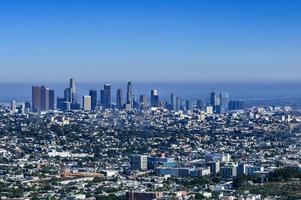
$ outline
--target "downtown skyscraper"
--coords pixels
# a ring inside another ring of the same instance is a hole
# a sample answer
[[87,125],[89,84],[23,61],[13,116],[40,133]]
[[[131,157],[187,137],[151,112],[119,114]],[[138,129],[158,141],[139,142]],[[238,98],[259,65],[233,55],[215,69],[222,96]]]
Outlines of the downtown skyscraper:
[[70,80],[69,86],[70,98],[70,102],[72,103],[76,103],[77,101],[76,86],[75,81],[72,77]]
[[111,108],[111,85],[109,84],[104,84],[103,97],[103,107],[106,109]]
[[89,91],[89,95],[91,98],[91,110],[95,110],[97,105],[97,90],[91,90]]
[[177,98],[175,94],[172,93],[170,96],[171,106],[171,110],[176,111],[178,110],[177,102]]
[[151,92],[151,107],[159,107],[159,101],[158,90],[156,89],[152,89]]
[[126,101],[127,106],[126,107],[130,109],[133,109],[134,105],[132,104],[134,104],[133,100],[133,96],[132,85],[130,81],[128,81],[127,86],[127,103]]
[[116,102],[117,109],[121,110],[123,107],[123,93],[122,89],[117,89]]
[[54,110],[54,91],[52,90],[50,90],[44,86],[32,86],[32,111],[34,112],[38,112],[45,111]]
[[32,111],[35,112],[40,112],[41,110],[41,87],[37,86],[32,86]]

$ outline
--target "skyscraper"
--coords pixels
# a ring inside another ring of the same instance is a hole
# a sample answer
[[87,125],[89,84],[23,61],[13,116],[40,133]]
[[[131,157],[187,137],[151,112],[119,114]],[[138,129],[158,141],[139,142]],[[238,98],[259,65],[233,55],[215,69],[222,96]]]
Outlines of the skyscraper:
[[104,106],[104,98],[105,100],[104,95],[104,90],[100,90],[100,102],[101,106]]
[[218,94],[217,96],[216,92],[211,92],[210,95],[210,105],[214,107],[218,105]]
[[151,107],[159,107],[159,100],[158,91],[156,89],[152,89],[151,92]]
[[55,108],[55,94],[54,90],[49,90],[49,110],[54,110]]
[[89,92],[89,96],[91,96],[91,110],[95,110],[97,105],[97,91],[95,90],[90,90]]
[[185,104],[187,104],[185,106],[187,111],[193,110],[192,109],[192,102],[190,100],[186,100]]
[[204,106],[203,100],[199,100],[201,99],[197,100],[196,104],[196,108],[200,110],[202,110]]
[[11,108],[11,113],[16,113],[16,102],[17,101],[13,100],[11,102],[11,107],[10,110]]
[[227,92],[222,92],[220,95],[220,113],[224,113],[228,111],[229,96]]
[[104,108],[111,108],[111,85],[109,84],[105,84],[104,87]]
[[175,94],[174,96],[173,92],[170,96],[171,100],[170,98],[171,102],[171,110],[176,111],[177,111],[177,98]]
[[32,86],[32,111],[35,112],[40,112],[41,110],[41,88],[38,86]]
[[123,94],[122,89],[118,89],[117,91],[116,102],[117,108],[121,110],[123,107]]
[[148,100],[147,95],[140,95],[140,109],[143,110],[147,110],[148,104]]
[[91,96],[83,96],[83,110],[87,111],[91,111]]
[[71,92],[70,88],[66,88],[64,91],[64,97],[65,101],[71,102],[72,97],[71,96]]
[[71,77],[69,87],[70,91],[70,95],[71,99],[70,102],[72,103],[76,103],[77,101],[76,87],[75,80],[72,78]]
[[41,111],[48,111],[49,109],[49,88],[47,88],[44,86],[42,86],[41,89]]
[[211,92],[210,95],[210,105],[213,107],[214,113],[220,113],[221,108],[220,107],[221,103],[221,99],[219,94],[218,96],[216,92]]
[[235,100],[231,100],[233,101],[230,101],[228,105],[229,105],[229,110],[242,110],[243,108],[243,101]]
[[127,103],[129,108],[132,109],[133,109],[133,96],[132,85],[130,81],[128,81],[127,86],[127,100],[126,104]]

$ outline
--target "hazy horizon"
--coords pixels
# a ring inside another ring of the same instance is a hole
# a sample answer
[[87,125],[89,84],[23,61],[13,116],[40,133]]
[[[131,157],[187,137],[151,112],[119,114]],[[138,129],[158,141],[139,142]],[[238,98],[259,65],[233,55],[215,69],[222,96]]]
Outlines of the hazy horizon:
[[[224,92],[228,92],[231,99],[280,99],[301,98],[301,94],[300,90],[301,86],[301,82],[290,82],[266,83],[230,82],[227,83],[223,82],[207,82],[181,83],[177,82],[171,83],[165,82],[144,82],[144,83],[132,81],[133,87],[133,92],[137,98],[142,94],[150,96],[150,89],[158,89],[159,95],[162,99],[169,100],[170,94],[173,93],[183,99],[203,99],[205,100],[209,98],[209,94],[211,91]],[[31,85],[43,85],[55,90],[55,96],[63,97],[63,90],[69,86],[69,79],[64,82],[50,83],[5,83],[7,84],[0,83],[0,101],[9,101],[13,99],[22,101],[25,100],[31,100]],[[79,101],[81,102],[81,97],[88,94],[90,89],[94,89],[98,91],[98,96],[100,90],[106,82],[98,82],[90,83],[78,81],[76,79],[76,86],[77,88]],[[112,101],[115,102],[116,98],[116,90],[119,88],[123,89],[124,96],[126,93],[126,81],[121,82],[110,82],[112,86]]]

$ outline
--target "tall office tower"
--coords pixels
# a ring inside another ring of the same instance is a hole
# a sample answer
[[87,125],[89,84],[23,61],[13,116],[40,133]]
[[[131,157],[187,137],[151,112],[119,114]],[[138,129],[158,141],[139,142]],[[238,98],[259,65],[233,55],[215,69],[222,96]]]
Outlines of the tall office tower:
[[217,92],[211,92],[210,95],[210,105],[214,107],[218,105],[218,97],[216,93]]
[[228,111],[229,96],[227,92],[222,92],[220,95],[220,113],[224,113]]
[[170,98],[171,102],[171,110],[175,111],[179,110],[177,108],[177,97],[172,93],[170,96],[171,100]]
[[41,110],[41,87],[37,86],[32,86],[32,111],[35,112],[40,112]]
[[63,103],[65,102],[69,102],[64,99],[66,98],[61,98],[57,97],[57,109],[61,110],[65,110],[63,108]]
[[117,109],[121,110],[123,107],[123,93],[122,89],[117,89],[117,93],[116,100]]
[[62,104],[62,109],[63,111],[67,111],[71,110],[71,103],[67,101],[64,101]]
[[159,100],[158,91],[156,89],[152,89],[151,92],[151,107],[159,107]]
[[90,90],[89,92],[89,96],[91,96],[91,110],[96,110],[97,102],[97,91],[95,90]]
[[243,101],[235,100],[231,100],[233,101],[229,101],[229,110],[242,110],[243,108]]
[[49,90],[49,110],[54,110],[55,108],[55,94],[54,90]]
[[202,110],[204,106],[203,101],[201,100],[197,100],[196,104],[196,108],[200,110]]
[[139,103],[137,99],[136,100],[136,95],[133,95],[133,108],[137,110],[139,109]]
[[70,102],[72,103],[76,103],[77,101],[76,87],[75,80],[72,78],[71,77],[69,86],[70,92],[70,98],[71,96]]
[[147,110],[148,106],[148,99],[147,95],[140,95],[140,100],[139,98],[140,104],[140,109],[143,110]]
[[11,104],[10,110],[11,108],[11,113],[16,113],[16,102],[17,101],[13,100],[12,99]]
[[41,111],[48,111],[49,109],[49,88],[47,88],[44,86],[42,86],[41,89]]
[[91,111],[91,96],[83,96],[83,110],[87,111]]
[[104,108],[111,108],[111,85],[109,84],[105,84],[104,87]]
[[65,101],[71,102],[71,92],[70,88],[66,88],[64,91],[64,97]]
[[127,100],[126,104],[128,104],[128,107],[131,109],[133,109],[133,96],[132,85],[130,81],[128,81],[127,86]]
[[104,90],[100,90],[100,103],[103,107],[104,105]]
[[192,109],[192,102],[190,100],[186,100],[185,104],[187,104],[185,106],[187,111],[193,110]]
[[220,95],[216,95],[218,94],[215,92],[211,92],[210,95],[210,105],[213,107],[214,113],[220,113],[220,103],[221,105],[220,100]]

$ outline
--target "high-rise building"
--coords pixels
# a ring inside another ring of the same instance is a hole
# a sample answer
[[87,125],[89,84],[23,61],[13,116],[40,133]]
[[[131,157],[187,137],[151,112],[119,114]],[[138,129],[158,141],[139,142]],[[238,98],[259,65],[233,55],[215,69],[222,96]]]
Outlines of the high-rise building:
[[11,113],[16,113],[16,102],[17,101],[13,100],[11,102],[11,108],[10,106]]
[[116,101],[117,109],[121,110],[123,107],[123,93],[122,89],[117,89],[117,94],[116,98],[117,96]]
[[136,95],[133,95],[133,108],[137,110],[139,109],[139,103],[137,99],[136,100]]
[[140,170],[142,171],[147,170],[147,156],[145,155],[134,155],[132,156],[131,157],[131,169],[134,170]]
[[177,98],[175,94],[174,96],[173,92],[170,96],[171,100],[170,98],[171,102],[171,110],[176,111],[178,110],[177,103]]
[[104,106],[104,98],[105,100],[104,94],[104,90],[100,90],[100,102],[101,106]]
[[57,109],[61,110],[65,110],[63,109],[64,107],[63,103],[65,102],[69,102],[70,101],[66,101],[65,98],[61,98],[57,97]]
[[[54,110],[54,91],[52,90],[50,90],[44,86],[32,86],[32,110],[33,112],[48,111],[49,109]],[[26,109],[28,105],[25,105],[25,107]]]
[[41,89],[41,111],[48,111],[49,109],[49,88],[47,88],[44,86],[42,86]]
[[54,90],[49,90],[49,110],[54,110],[55,108],[55,94]]
[[229,110],[242,110],[243,108],[243,101],[235,100],[233,100],[229,102]]
[[132,85],[130,81],[128,81],[127,86],[127,100],[126,104],[130,105],[128,107],[131,109],[133,109],[133,96]]
[[211,92],[210,95],[210,106],[214,107],[213,108],[214,113],[220,113],[221,111],[221,100],[220,96],[222,95],[219,95],[215,92]]
[[140,109],[143,110],[147,110],[148,106],[148,99],[147,95],[140,95],[140,100],[139,98],[140,102]]
[[196,108],[200,110],[202,110],[204,106],[203,100],[197,100],[196,104]]
[[219,97],[216,92],[211,92],[210,95],[210,105],[214,107],[220,105],[219,102]]
[[97,91],[95,90],[91,90],[89,91],[89,95],[91,98],[91,110],[95,110],[97,105]]
[[104,108],[111,108],[111,85],[109,84],[105,84],[104,87]]
[[40,112],[41,110],[41,87],[37,86],[32,86],[32,111],[35,112]]
[[62,109],[63,111],[67,111],[71,110],[71,103],[69,101],[66,101],[62,102]]
[[72,97],[71,96],[71,92],[70,88],[66,88],[64,91],[64,97],[65,101],[71,102]]
[[151,107],[159,107],[159,100],[158,91],[156,89],[152,89],[151,92]]
[[91,96],[83,96],[83,110],[87,111],[91,111]]
[[185,104],[187,104],[185,106],[187,111],[193,110],[192,109],[192,102],[190,100],[186,100]]
[[222,92],[220,95],[220,113],[226,113],[228,110],[229,96],[227,92]]
[[76,103],[77,101],[76,87],[75,80],[72,78],[71,77],[69,87],[70,91],[70,95],[71,99],[70,102],[72,103]]

